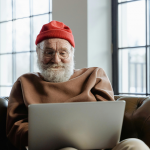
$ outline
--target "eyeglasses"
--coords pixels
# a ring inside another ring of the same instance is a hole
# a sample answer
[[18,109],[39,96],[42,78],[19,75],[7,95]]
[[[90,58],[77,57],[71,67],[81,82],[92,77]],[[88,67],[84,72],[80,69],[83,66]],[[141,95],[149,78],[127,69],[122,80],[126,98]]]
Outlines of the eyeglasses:
[[45,50],[38,47],[41,51],[42,50],[44,57],[53,58],[55,56],[56,52],[57,54],[59,57],[59,58],[63,59],[67,59],[69,56],[70,52],[67,50],[61,50],[57,51],[57,52],[51,49],[45,49]]

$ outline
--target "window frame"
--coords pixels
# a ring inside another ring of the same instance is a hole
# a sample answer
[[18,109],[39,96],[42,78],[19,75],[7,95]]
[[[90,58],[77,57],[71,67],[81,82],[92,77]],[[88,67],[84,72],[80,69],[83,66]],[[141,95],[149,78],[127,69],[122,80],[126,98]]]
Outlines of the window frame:
[[[148,38],[147,31],[147,24],[148,20],[147,18],[148,10],[150,15],[150,1],[146,0],[145,1],[146,8],[145,13],[146,27],[145,33],[146,31],[146,44],[144,46],[130,47],[125,47],[119,48],[118,43],[118,5],[125,4],[123,3],[128,3],[137,1],[141,1],[139,0],[133,0],[122,2],[118,2],[118,0],[113,0],[111,1],[112,3],[112,84],[115,96],[116,95],[141,95],[146,96],[150,95],[150,92],[149,93],[148,90],[150,91],[150,85],[149,83],[148,85],[150,78],[149,80],[148,75],[150,75],[150,69],[147,67],[150,67],[150,62],[149,64],[148,59],[150,59],[150,54],[148,52],[148,47],[150,50],[150,45],[147,44],[147,36]],[[127,49],[138,48],[140,47],[144,47],[146,51],[145,63],[146,67],[146,73],[145,71],[146,77],[146,92],[144,93],[135,93],[137,92],[131,93],[120,93],[119,90],[119,57],[118,55],[119,49]],[[147,8],[149,5],[149,11]],[[150,26],[150,22],[149,20],[149,24]]]
[[[11,0],[12,15],[12,19],[10,20],[0,21],[0,25],[4,23],[11,22],[12,22],[12,52],[8,52],[4,53],[3,52],[1,53],[0,51],[0,58],[3,55],[13,55],[11,56],[12,58],[12,85],[8,85],[4,84],[2,85],[0,82],[0,96],[4,96],[1,93],[1,88],[6,87],[12,87],[14,83],[16,80],[16,54],[27,53],[29,53],[30,57],[29,55],[29,71],[31,72],[35,71],[34,70],[33,66],[34,64],[33,60],[34,54],[36,51],[37,50],[33,49],[33,18],[38,16],[47,15],[48,15],[49,21],[49,23],[52,19],[52,0],[48,0],[49,10],[47,13],[36,14],[32,14],[33,7],[32,6],[32,2],[34,1],[30,0],[29,1],[29,10],[30,15],[26,17],[16,18],[15,15],[15,2],[16,2],[15,0]],[[25,18],[29,18],[30,27],[29,32],[30,30],[30,41],[29,39],[30,43],[28,44],[30,44],[29,48],[31,48],[27,51],[15,51],[15,31],[16,29],[14,25],[15,23],[15,21],[22,19],[27,19]],[[1,79],[1,75],[0,73],[0,77]],[[4,95],[7,96],[9,95]]]

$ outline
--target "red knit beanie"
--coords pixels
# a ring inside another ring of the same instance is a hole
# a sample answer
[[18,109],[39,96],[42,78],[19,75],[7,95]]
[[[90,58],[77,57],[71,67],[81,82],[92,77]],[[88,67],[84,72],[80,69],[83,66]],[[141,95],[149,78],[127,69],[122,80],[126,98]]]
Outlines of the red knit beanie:
[[72,46],[75,47],[74,37],[73,36],[72,32],[70,28],[64,24],[64,23],[53,20],[54,21],[52,21],[47,24],[43,25],[43,26],[40,32],[37,36],[35,43],[36,45],[42,41],[46,39],[53,38],[61,38],[66,40],[69,41]]

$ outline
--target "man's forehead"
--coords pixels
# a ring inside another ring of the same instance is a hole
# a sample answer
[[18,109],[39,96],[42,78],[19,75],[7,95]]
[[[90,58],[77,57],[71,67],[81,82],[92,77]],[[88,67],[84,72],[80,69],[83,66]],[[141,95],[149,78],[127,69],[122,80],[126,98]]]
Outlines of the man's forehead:
[[63,47],[70,48],[71,46],[71,45],[67,40],[58,38],[53,38],[51,39],[47,39],[42,42],[42,46],[45,47],[55,48],[58,47]]

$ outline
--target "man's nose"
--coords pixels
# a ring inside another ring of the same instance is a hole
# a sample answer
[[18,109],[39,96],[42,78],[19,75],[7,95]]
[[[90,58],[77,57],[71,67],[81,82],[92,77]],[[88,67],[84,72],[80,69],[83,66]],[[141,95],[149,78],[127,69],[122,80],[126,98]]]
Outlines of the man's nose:
[[59,59],[58,53],[55,53],[55,54],[51,60],[51,62],[56,63],[62,62],[61,61],[60,57]]

